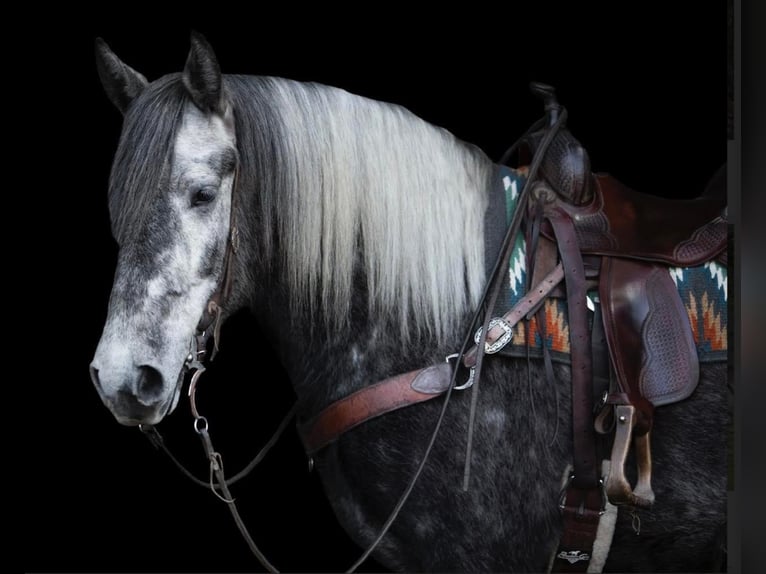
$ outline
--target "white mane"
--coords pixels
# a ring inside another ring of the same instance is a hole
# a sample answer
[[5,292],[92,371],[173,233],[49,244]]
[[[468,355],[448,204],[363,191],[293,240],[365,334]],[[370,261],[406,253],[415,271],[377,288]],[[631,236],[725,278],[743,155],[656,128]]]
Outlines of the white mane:
[[294,303],[315,309],[318,303],[327,317],[343,320],[348,315],[354,267],[360,264],[367,274],[370,310],[375,313],[397,313],[404,337],[413,325],[418,332],[424,329],[441,339],[453,329],[462,312],[477,305],[484,283],[484,218],[493,165],[481,151],[456,139],[451,133],[426,123],[402,107],[366,99],[335,88],[278,79],[266,80],[269,105],[280,141],[278,188],[269,193],[269,209],[278,222],[289,281],[294,288]]

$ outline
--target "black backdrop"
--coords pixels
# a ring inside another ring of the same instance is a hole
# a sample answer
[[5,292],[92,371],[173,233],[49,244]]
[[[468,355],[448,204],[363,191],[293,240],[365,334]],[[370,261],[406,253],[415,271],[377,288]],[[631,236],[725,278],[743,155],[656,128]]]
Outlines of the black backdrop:
[[[135,430],[119,426],[99,401],[86,372],[102,327],[117,252],[109,233],[106,197],[108,171],[120,129],[120,116],[103,94],[94,68],[93,39],[102,35],[122,59],[151,79],[183,68],[190,27],[204,33],[216,50],[223,72],[281,76],[335,85],[372,98],[403,104],[431,123],[442,126],[496,158],[541,112],[541,105],[527,93],[530,79],[553,83],[570,114],[569,127],[589,150],[595,170],[609,171],[634,188],[672,197],[694,197],[726,158],[726,5],[708,6],[688,12],[651,0],[632,8],[617,2],[611,11],[581,13],[550,8],[475,15],[452,14],[450,25],[435,20],[409,24],[411,13],[359,16],[355,24],[326,26],[305,15],[239,17],[218,25],[201,16],[170,25],[140,24],[93,14],[84,15],[95,24],[62,25],[54,32],[39,33],[20,48],[42,90],[28,94],[37,148],[54,149],[52,160],[36,163],[24,193],[42,213],[40,237],[48,249],[31,248],[37,280],[24,282],[15,292],[35,304],[24,308],[27,356],[22,415],[24,490],[6,492],[24,507],[24,569],[31,571],[184,571],[257,570],[222,503],[185,480]],[[234,491],[257,540],[278,567],[293,571],[342,570],[358,555],[325,503],[318,477],[307,472],[305,457],[292,430],[254,474]],[[291,392],[251,319],[240,317],[224,329],[221,356],[200,396],[215,440],[230,471],[236,470],[263,444],[290,405]],[[162,426],[168,441],[201,476],[206,468],[185,402]],[[366,569],[382,569],[371,560]]]

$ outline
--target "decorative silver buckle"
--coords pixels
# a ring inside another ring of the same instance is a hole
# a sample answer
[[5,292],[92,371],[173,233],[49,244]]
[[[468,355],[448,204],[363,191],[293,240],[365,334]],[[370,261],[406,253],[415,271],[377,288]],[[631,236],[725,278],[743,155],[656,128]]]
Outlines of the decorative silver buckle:
[[[504,332],[499,338],[492,343],[485,341],[485,354],[492,354],[496,353],[506,346],[512,339],[513,335],[512,326],[504,319],[500,317],[496,317],[491,319],[488,326],[490,330],[496,326],[500,326]],[[480,327],[476,332],[474,338],[475,343],[478,345],[481,337],[483,327]]]

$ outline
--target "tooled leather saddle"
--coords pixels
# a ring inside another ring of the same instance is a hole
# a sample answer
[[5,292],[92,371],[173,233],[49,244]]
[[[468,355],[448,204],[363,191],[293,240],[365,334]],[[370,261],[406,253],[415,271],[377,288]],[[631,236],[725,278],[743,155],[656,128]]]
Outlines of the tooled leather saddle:
[[[608,175],[592,173],[587,152],[565,127],[556,133],[543,157],[538,178],[532,181],[526,221],[526,274],[531,277],[522,297],[507,314],[490,321],[483,353],[496,353],[510,342],[516,322],[536,316],[544,339],[546,320],[540,298],[557,297],[566,298],[572,378],[573,468],[559,502],[564,529],[551,566],[554,571],[584,571],[588,567],[607,497],[612,504],[646,508],[654,503],[650,441],[654,409],[689,397],[699,381],[699,360],[690,321],[670,272],[674,268],[694,267],[713,261],[726,266],[728,230],[725,193],[709,187],[702,199],[672,200],[636,192]],[[607,434],[614,431],[607,477],[602,477],[595,433]],[[551,127],[560,109],[551,87],[533,84],[533,91],[544,100]],[[626,479],[625,466],[631,442],[634,446],[638,480],[633,488]],[[526,137],[526,151],[533,157],[548,128]],[[470,368],[477,362],[478,346],[464,355],[464,364]],[[712,184],[722,187],[720,171]],[[599,402],[594,401],[594,388],[602,395]],[[588,303],[595,313],[588,317]],[[546,366],[550,379],[553,371]]]
[[[601,321],[594,321],[595,334],[604,336],[614,383],[596,406],[595,430],[602,433],[615,429],[606,493],[612,503],[645,506],[653,504],[649,439],[654,408],[687,398],[695,390],[699,377],[697,350],[689,319],[668,267],[694,267],[712,260],[727,264],[727,229],[725,197],[688,200],[671,200],[634,191],[607,174],[591,174],[588,154],[565,127],[557,134],[541,165],[542,176],[529,192],[542,206],[542,221],[535,251],[529,255],[533,286],[555,267],[557,250],[564,260],[562,241],[574,241],[586,271],[582,277],[565,274],[565,282],[580,284],[580,293],[597,287]],[[632,437],[636,450],[638,480],[635,488],[630,488],[623,469]],[[546,100],[546,109],[557,109],[552,88],[537,86],[537,92]],[[539,135],[529,137],[529,146],[532,153]],[[581,352],[599,355],[593,344],[590,349],[581,348]],[[588,355],[572,362],[590,363]]]

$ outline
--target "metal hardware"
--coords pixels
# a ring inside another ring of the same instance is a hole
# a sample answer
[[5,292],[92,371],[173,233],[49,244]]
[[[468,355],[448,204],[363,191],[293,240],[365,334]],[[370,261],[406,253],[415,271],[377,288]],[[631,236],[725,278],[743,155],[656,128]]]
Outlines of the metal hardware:
[[[491,344],[485,340],[485,354],[492,354],[496,353],[506,346],[512,339],[513,335],[512,326],[501,317],[495,317],[490,320],[488,327],[490,330],[498,326],[502,328],[504,333]],[[474,343],[479,344],[482,332],[482,327],[480,327],[474,336]]]
[[[471,387],[474,383],[475,371],[475,367],[471,367],[469,372],[469,376],[468,380],[464,383],[460,385],[453,387],[454,390],[465,390]],[[456,360],[460,357],[459,353],[454,353],[445,357],[445,362],[450,363],[451,360]]]

